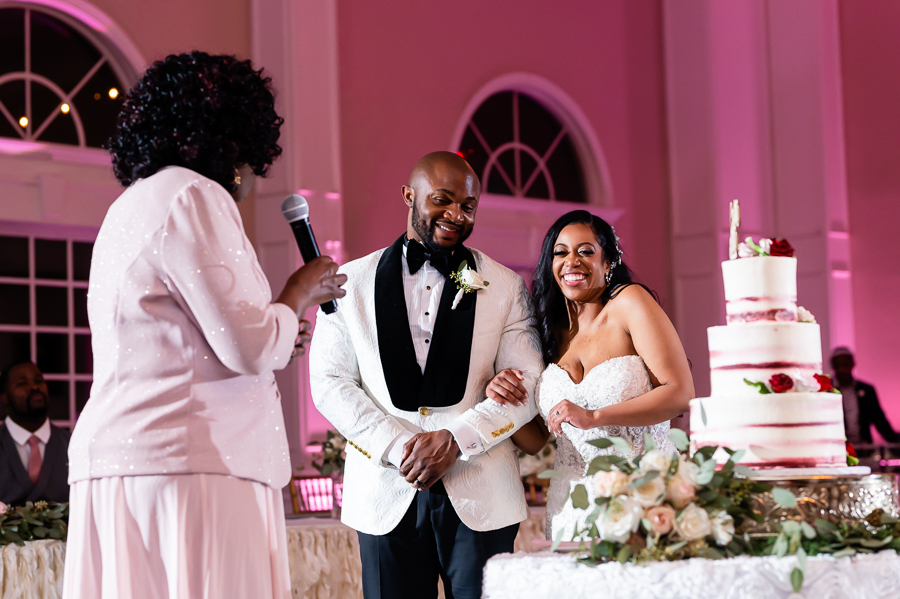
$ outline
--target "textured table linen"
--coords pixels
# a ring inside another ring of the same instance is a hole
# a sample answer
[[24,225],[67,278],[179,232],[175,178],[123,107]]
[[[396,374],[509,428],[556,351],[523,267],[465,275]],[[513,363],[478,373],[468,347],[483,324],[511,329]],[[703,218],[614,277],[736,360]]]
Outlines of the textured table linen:
[[[362,599],[361,570],[357,532],[335,520],[307,518],[287,520],[287,549],[290,572],[291,594],[295,599]],[[59,541],[36,541],[27,543],[25,547],[10,545],[0,550],[0,599],[61,599],[66,544]],[[543,541],[544,535],[545,511],[541,508],[531,508],[530,518],[522,523],[514,545],[517,552],[531,551],[533,541]]]
[[13,544],[8,545],[0,549],[0,599],[58,599],[62,596],[65,553],[65,543],[54,540],[40,540],[26,543],[24,547]]
[[488,599],[544,599],[548,597],[564,597],[568,599],[606,598],[625,599],[758,599],[782,598],[799,599],[894,599],[900,595],[900,558],[894,551],[836,559],[826,556],[809,558],[806,579],[799,594],[793,594],[789,575],[797,565],[797,557],[741,557],[725,560],[696,559],[640,565],[606,564],[594,567],[577,564],[575,556],[546,553],[503,555],[490,559],[485,569],[483,598]]

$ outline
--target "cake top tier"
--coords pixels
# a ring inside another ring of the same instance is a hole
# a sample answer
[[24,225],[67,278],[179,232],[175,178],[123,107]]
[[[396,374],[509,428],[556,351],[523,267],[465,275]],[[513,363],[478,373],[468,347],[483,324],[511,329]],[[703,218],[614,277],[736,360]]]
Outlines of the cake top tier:
[[758,256],[724,261],[722,265],[726,303],[727,324],[748,324],[773,321],[792,322],[798,321],[796,274],[797,270],[796,258],[780,256]]

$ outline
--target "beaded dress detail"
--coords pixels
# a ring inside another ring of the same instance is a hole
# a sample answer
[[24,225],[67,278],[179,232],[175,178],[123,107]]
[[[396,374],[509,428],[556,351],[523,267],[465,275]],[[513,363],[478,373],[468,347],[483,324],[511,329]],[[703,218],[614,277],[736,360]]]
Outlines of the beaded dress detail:
[[[581,527],[589,511],[573,508],[569,494],[578,482],[585,485],[590,503],[594,500],[592,478],[585,476],[588,465],[597,456],[614,454],[629,458],[644,451],[644,433],[649,434],[659,450],[669,454],[677,453],[669,437],[670,422],[666,421],[649,427],[633,427],[611,426],[581,430],[567,423],[562,424],[563,435],[558,438],[554,469],[564,473],[564,477],[551,479],[547,503],[547,539],[555,539],[561,528],[565,529],[563,540],[571,540],[576,526]],[[548,365],[538,382],[536,398],[541,413],[546,422],[553,408],[564,399],[586,409],[592,410],[612,405],[643,395],[653,389],[648,372],[642,359],[637,354],[610,359],[592,368],[579,384],[574,383],[567,372],[555,364]],[[600,449],[587,443],[592,440],[609,437],[620,437],[626,440],[632,448],[632,453],[624,455],[614,447]]]

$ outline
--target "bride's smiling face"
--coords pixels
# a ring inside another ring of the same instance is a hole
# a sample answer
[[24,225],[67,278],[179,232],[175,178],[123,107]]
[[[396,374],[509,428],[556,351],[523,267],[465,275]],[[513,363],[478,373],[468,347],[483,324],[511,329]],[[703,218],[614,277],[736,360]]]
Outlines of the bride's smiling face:
[[553,275],[562,292],[568,300],[581,303],[593,301],[599,298],[605,288],[605,276],[610,266],[609,260],[604,257],[600,244],[592,227],[587,224],[576,223],[567,226],[560,232],[553,250]]

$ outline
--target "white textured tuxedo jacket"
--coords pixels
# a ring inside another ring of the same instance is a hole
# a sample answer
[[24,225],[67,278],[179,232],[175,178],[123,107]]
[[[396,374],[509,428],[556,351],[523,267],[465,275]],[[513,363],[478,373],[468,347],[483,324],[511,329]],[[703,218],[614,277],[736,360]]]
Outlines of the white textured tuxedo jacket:
[[[471,353],[464,397],[458,404],[445,407],[423,407],[414,411],[399,409],[392,403],[381,362],[394,357],[380,355],[375,305],[375,278],[380,259],[388,248],[342,266],[341,271],[347,275],[346,296],[338,301],[338,312],[327,316],[319,310],[310,351],[311,390],[316,407],[348,441],[343,493],[342,522],[359,531],[377,535],[389,533],[400,522],[417,492],[388,461],[385,453],[392,441],[405,431],[418,432],[439,430],[459,418],[478,431],[485,452],[458,461],[442,479],[448,495],[462,522],[475,531],[494,530],[523,521],[528,516],[515,447],[508,437],[537,414],[534,398],[535,383],[543,367],[527,290],[521,277],[476,250],[471,250],[479,272],[491,285],[477,292]],[[497,372],[508,367],[523,370],[529,400],[522,407],[502,406],[484,396],[485,387]],[[409,328],[406,317],[394,326]],[[456,284],[448,280],[445,284],[455,293]]]

